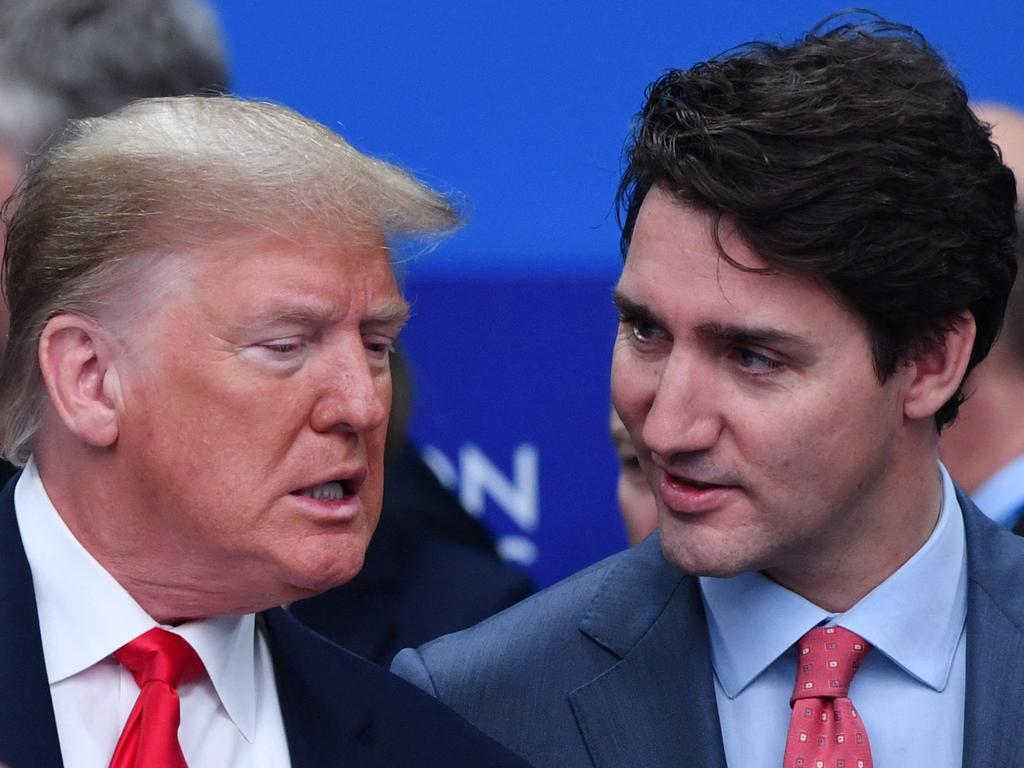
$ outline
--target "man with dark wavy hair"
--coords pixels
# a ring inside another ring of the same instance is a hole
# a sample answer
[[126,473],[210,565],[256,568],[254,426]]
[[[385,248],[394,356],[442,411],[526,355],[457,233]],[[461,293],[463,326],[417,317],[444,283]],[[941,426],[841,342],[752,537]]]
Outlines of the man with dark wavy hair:
[[660,531],[635,548],[606,560],[478,627],[398,656],[395,668],[539,766],[743,766],[747,768],[845,768],[1024,765],[1019,692],[1024,684],[1024,604],[1020,596],[1024,543],[986,519],[955,486],[938,459],[939,432],[957,415],[964,377],[986,354],[997,334],[1015,272],[1014,180],[971,110],[961,84],[917,31],[870,16],[830,19],[791,45],[749,44],[688,69],[669,71],[650,87],[632,139],[621,190],[625,263],[614,297],[621,317],[612,364],[612,395],[657,501]]

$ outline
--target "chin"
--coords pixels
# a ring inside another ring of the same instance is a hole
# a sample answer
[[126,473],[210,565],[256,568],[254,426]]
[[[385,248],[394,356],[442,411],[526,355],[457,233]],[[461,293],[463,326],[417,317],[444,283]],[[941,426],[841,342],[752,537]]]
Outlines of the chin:
[[356,555],[351,552],[337,552],[330,554],[322,554],[299,564],[293,564],[288,577],[288,582],[297,590],[303,593],[300,597],[310,597],[348,582],[358,574],[363,565],[364,551],[360,550]]
[[729,578],[748,571],[759,570],[758,566],[732,552],[701,551],[691,543],[675,541],[663,534],[661,540],[662,551],[666,559],[677,568],[690,576],[705,576],[719,578]]

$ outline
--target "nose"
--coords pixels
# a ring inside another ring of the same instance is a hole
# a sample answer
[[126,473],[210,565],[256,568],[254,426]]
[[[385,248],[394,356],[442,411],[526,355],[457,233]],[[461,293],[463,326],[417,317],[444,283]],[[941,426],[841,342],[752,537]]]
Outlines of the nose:
[[668,357],[657,378],[655,391],[644,421],[641,435],[644,445],[651,451],[667,460],[678,454],[691,454],[705,452],[714,447],[722,431],[721,388],[716,381],[712,363],[676,348]]
[[350,343],[329,358],[316,374],[318,378],[317,396],[310,418],[311,427],[318,432],[341,431],[355,433],[364,433],[372,431],[386,424],[391,402],[390,374],[386,368],[371,365],[360,338],[358,343]]

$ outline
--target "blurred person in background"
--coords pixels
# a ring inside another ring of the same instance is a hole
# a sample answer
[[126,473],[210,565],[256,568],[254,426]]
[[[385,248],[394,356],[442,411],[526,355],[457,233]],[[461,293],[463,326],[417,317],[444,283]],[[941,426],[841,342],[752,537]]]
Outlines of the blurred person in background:
[[610,434],[619,462],[619,471],[617,483],[617,500],[629,544],[634,545],[644,540],[657,526],[657,508],[655,498],[641,468],[636,449],[614,406],[610,412]]
[[[69,120],[102,115],[139,98],[224,92],[229,85],[225,48],[215,11],[205,0],[1,0],[0,5],[0,201],[9,198],[27,162],[49,141],[60,134]],[[9,462],[0,462],[0,485],[16,471]],[[7,332],[7,308],[0,305],[0,343]]]
[[[941,454],[954,479],[968,492],[979,508],[997,522],[1024,535],[1024,279],[1018,278],[1011,292],[1002,333],[986,360],[972,373],[966,384],[968,396],[955,423],[942,434]],[[1019,202],[1024,188],[1024,113],[1012,107],[995,104],[976,104],[974,110],[979,119],[992,125],[993,142],[1000,148],[1004,162],[1015,172]],[[1024,243],[1021,239],[1024,225],[1018,202],[1018,232],[1017,251],[1018,269],[1024,260]]]

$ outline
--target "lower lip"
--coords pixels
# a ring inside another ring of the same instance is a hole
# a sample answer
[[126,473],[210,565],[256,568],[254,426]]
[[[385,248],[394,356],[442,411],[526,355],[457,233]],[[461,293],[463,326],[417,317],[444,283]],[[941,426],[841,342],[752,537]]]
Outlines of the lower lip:
[[686,515],[695,515],[709,512],[721,506],[728,496],[735,491],[735,486],[725,486],[719,485],[699,487],[674,480],[667,472],[662,472],[659,487],[661,498],[670,511]]
[[306,514],[331,522],[348,522],[358,518],[362,505],[360,495],[347,496],[337,500],[327,499],[317,499],[297,494],[289,494],[289,497],[299,504]]

